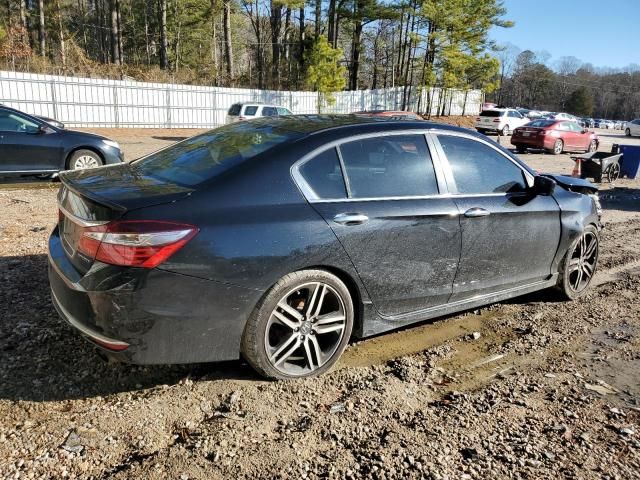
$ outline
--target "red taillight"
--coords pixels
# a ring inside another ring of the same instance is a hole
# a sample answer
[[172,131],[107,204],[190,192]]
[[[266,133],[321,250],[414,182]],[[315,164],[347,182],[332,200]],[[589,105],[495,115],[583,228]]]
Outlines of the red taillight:
[[494,123],[498,123],[501,121],[499,120],[501,119],[497,118],[493,120]]
[[478,122],[481,121],[481,117],[476,117],[476,121]]
[[84,228],[78,244],[78,250],[89,257],[102,262],[114,265],[148,268],[154,268],[166,260],[197,234],[198,229],[191,225],[160,221],[133,221],[115,221],[104,225]]

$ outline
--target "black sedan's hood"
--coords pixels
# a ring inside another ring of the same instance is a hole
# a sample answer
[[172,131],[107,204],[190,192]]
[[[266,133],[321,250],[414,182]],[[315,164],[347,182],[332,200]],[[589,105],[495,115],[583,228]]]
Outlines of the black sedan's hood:
[[590,192],[594,193],[598,191],[598,187],[589,181],[588,180],[564,175],[547,173],[541,174],[554,180],[559,185],[568,190],[573,190],[577,189],[590,191]]
[[159,178],[140,174],[128,164],[120,164],[116,165],[62,173],[59,178],[65,186],[76,193],[89,199],[117,210],[124,211],[176,201],[190,195],[194,190]]

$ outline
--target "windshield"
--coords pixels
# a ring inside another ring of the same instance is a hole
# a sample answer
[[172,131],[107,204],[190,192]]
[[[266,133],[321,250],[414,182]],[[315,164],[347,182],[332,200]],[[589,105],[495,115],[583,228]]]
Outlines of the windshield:
[[301,137],[302,133],[258,121],[236,123],[215,129],[173,145],[134,162],[130,164],[138,174],[158,178],[186,186],[193,186],[203,182],[277,145]]
[[553,120],[535,120],[530,122],[525,126],[530,127],[532,127],[545,128],[550,126],[557,122]]

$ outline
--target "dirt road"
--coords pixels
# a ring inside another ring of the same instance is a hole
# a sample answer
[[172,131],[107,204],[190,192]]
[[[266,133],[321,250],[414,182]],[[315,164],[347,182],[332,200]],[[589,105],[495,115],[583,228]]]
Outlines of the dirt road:
[[[550,290],[350,345],[337,369],[321,378],[285,383],[262,382],[244,363],[163,367],[142,367],[102,363],[91,346],[60,321],[50,303],[46,275],[46,238],[56,219],[55,184],[14,184],[0,187],[0,478],[170,478],[416,478],[439,479],[548,478],[640,479],[640,180],[622,180],[600,192],[605,210],[600,265],[591,294],[573,303],[563,302]],[[168,142],[134,131],[115,134],[131,158]],[[573,164],[566,156],[528,154],[522,157],[538,170],[569,172]],[[179,138],[182,132],[154,132],[151,136]]]

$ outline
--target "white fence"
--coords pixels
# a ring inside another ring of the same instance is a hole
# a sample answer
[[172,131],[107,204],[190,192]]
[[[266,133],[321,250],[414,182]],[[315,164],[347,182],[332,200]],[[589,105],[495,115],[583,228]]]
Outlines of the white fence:
[[[0,103],[34,114],[54,118],[72,127],[173,128],[207,128],[224,124],[227,110],[234,102],[247,101],[273,103],[287,107],[296,114],[317,113],[318,95],[314,92],[276,91],[152,83],[45,75],[0,71]],[[479,90],[464,91],[435,89],[418,91],[413,89],[407,103],[407,109],[425,113],[430,100],[432,114],[458,115],[479,113],[483,96]],[[336,101],[335,105],[323,108],[323,113],[347,113],[364,110],[379,109],[401,110],[404,91],[403,87],[385,89],[340,92],[335,95]]]

